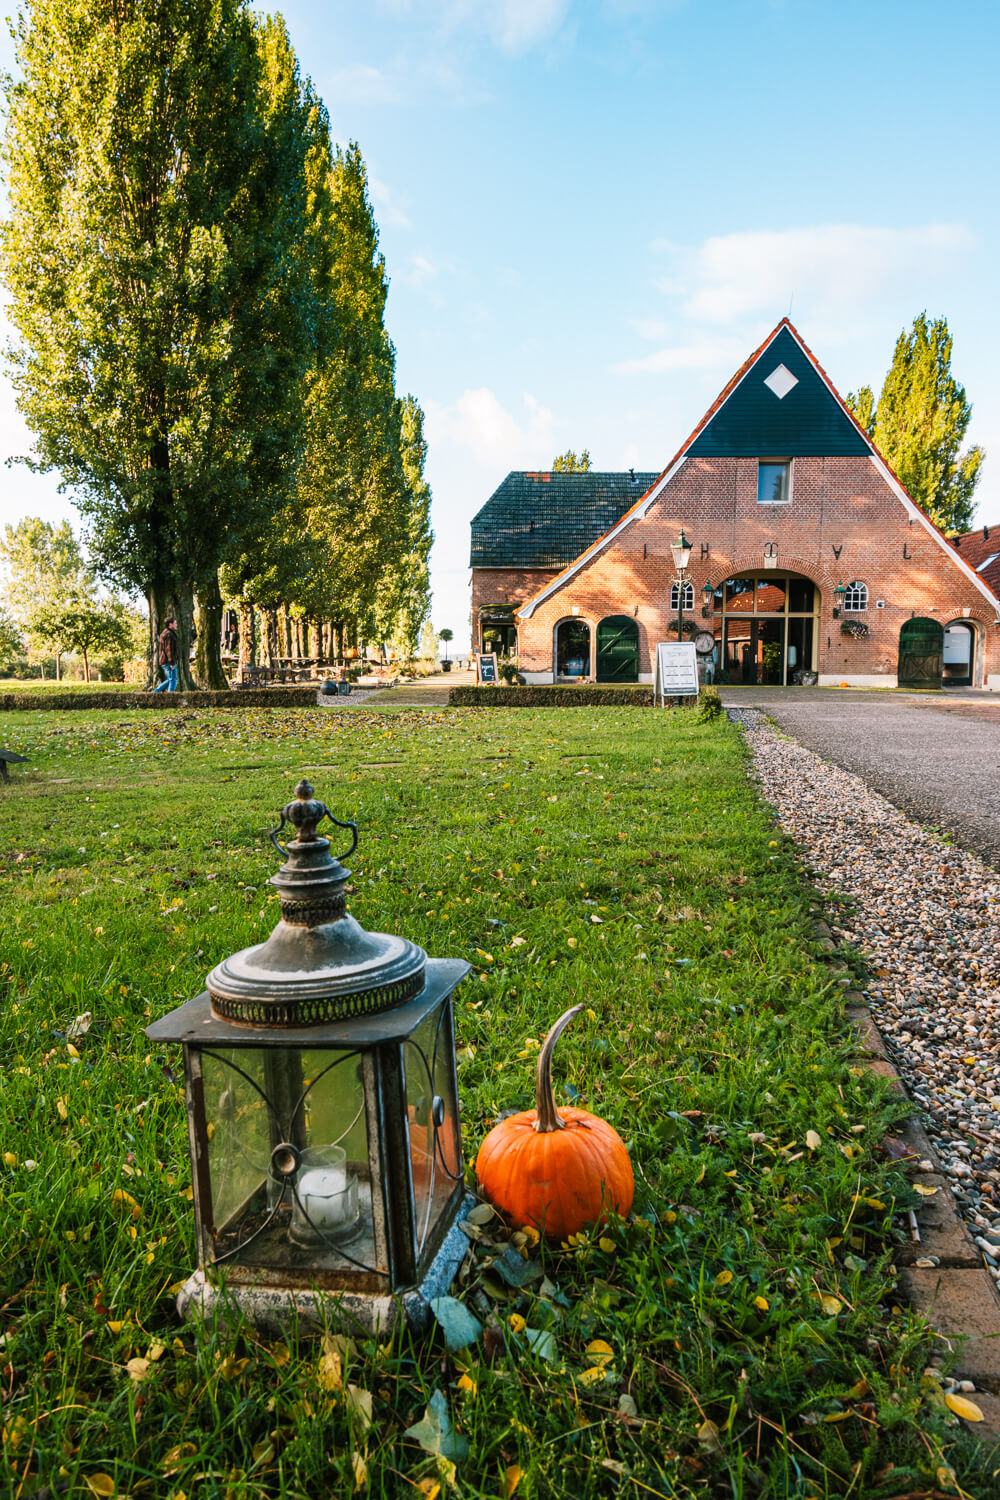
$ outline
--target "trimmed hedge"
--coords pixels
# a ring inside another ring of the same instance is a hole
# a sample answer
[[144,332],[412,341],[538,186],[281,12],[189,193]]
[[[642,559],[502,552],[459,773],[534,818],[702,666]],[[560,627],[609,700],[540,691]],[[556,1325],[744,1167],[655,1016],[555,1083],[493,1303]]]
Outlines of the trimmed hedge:
[[482,686],[464,685],[454,687],[449,694],[448,706],[469,707],[588,707],[605,706],[652,707],[654,699],[652,686],[623,687],[603,686],[564,687],[553,685],[519,686]]
[[172,693],[121,692],[79,693],[33,692],[0,694],[0,711],[114,709],[230,708],[268,707],[280,708],[317,706],[318,687],[297,685],[258,689],[247,689],[220,691],[196,691]]

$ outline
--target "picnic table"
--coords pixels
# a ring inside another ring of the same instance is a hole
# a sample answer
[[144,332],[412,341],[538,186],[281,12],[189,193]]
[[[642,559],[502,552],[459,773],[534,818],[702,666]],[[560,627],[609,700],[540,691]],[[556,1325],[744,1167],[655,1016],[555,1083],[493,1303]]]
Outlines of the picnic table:
[[28,758],[25,756],[10,751],[0,750],[0,778],[4,783],[9,782],[9,773],[8,766],[11,764],[26,763]]

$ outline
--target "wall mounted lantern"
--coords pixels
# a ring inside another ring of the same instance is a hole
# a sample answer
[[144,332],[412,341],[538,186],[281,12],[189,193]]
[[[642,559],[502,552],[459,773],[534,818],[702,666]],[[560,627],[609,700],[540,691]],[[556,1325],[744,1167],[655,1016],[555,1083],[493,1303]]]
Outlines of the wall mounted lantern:
[[835,605],[833,611],[833,619],[839,618],[847,590],[841,580],[836,586],[834,590]]
[[[357,846],[357,825],[336,819],[303,780],[270,837],[286,861],[270,881],[280,894],[281,918],[267,940],[221,961],[206,979],[207,990],[146,1029],[150,1040],[182,1044],[199,1264],[177,1298],[183,1316],[209,1317],[226,1298],[262,1330],[282,1330],[293,1321],[320,1324],[338,1320],[385,1334],[402,1316],[419,1325],[428,1315],[428,1301],[447,1290],[467,1246],[455,1223],[464,1195],[451,993],[470,968],[462,961],[429,959],[421,947],[402,937],[365,931],[347,911],[345,888],[351,875],[316,830],[325,817],[353,833],[346,859]],[[285,848],[277,837],[287,823],[297,834]]]
[[707,579],[702,589],[703,603],[702,614],[705,618],[710,617],[713,611],[714,593],[714,588],[710,581]]

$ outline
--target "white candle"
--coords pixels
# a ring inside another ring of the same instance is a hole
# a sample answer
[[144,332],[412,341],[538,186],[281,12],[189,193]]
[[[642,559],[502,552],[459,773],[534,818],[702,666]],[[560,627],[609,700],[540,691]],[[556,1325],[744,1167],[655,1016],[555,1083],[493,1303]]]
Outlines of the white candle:
[[308,1224],[323,1232],[329,1232],[341,1227],[348,1217],[347,1178],[346,1168],[339,1164],[310,1168],[299,1175],[297,1183],[297,1193]]

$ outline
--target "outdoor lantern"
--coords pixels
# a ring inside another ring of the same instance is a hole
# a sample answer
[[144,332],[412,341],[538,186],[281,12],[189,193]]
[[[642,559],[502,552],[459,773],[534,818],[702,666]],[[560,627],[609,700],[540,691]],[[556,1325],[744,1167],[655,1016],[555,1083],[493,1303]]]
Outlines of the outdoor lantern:
[[703,603],[703,617],[707,617],[712,613],[714,597],[714,587],[707,579],[702,589]]
[[[420,947],[403,937],[365,931],[347,911],[346,890],[351,872],[339,862],[357,848],[357,825],[335,818],[303,780],[269,836],[286,861],[270,881],[280,894],[281,918],[267,940],[223,960],[208,974],[207,990],[146,1029],[150,1040],[183,1044],[199,1267],[177,1298],[182,1315],[207,1317],[227,1297],[259,1328],[280,1330],[293,1320],[325,1324],[332,1317],[386,1333],[402,1315],[419,1324],[431,1298],[446,1292],[467,1245],[455,1223],[464,1195],[451,993],[470,968],[463,961],[430,959]],[[353,832],[351,848],[338,859],[316,829],[324,817]],[[297,832],[285,848],[277,838],[286,823]]]
[[688,565],[692,548],[686,537],[682,527],[677,541],[671,545],[671,551],[673,555],[675,566],[679,574],[683,574]]
[[842,582],[838,582],[834,590],[835,606],[833,610],[833,618],[839,618],[841,610],[847,591]]

